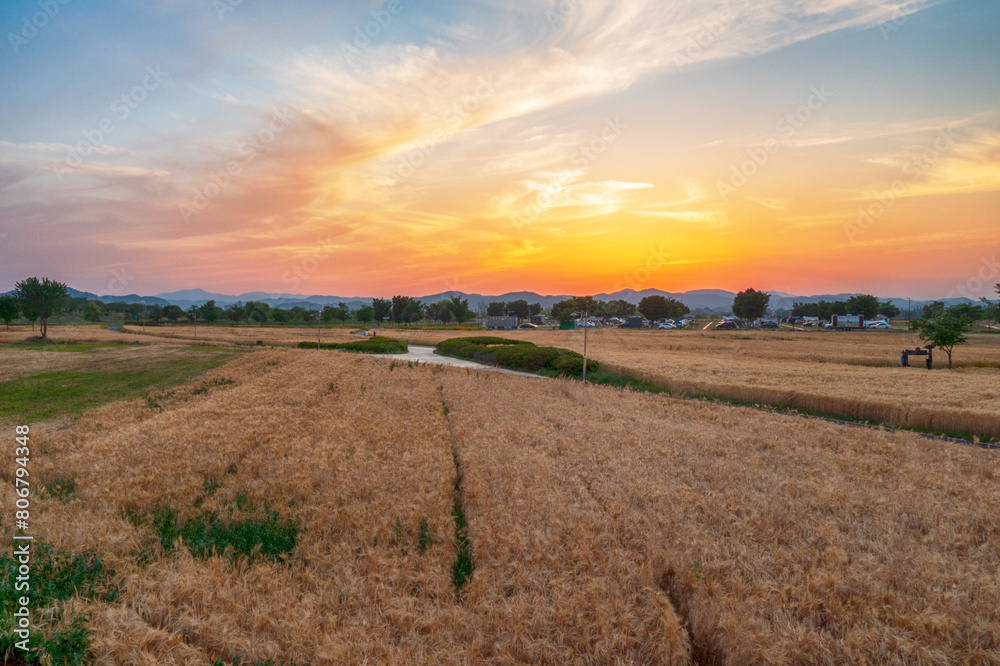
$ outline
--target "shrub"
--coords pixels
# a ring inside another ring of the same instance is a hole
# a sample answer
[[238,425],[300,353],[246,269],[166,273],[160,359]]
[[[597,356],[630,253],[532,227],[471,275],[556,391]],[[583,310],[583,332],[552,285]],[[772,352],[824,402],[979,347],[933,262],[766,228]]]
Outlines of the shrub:
[[[508,369],[531,372],[545,372],[560,375],[582,375],[583,359],[581,354],[570,350],[552,347],[539,347],[531,342],[484,336],[478,337],[449,339],[438,344],[436,348],[437,353],[498,366]],[[597,370],[600,365],[596,360],[588,359],[588,371]]]
[[[321,349],[332,350],[338,350],[357,353],[385,354],[408,353],[408,345],[404,342],[395,339],[383,337],[375,337],[364,340],[347,343],[323,343],[319,345]],[[315,349],[318,344],[304,341],[298,344],[298,348],[309,349]]]

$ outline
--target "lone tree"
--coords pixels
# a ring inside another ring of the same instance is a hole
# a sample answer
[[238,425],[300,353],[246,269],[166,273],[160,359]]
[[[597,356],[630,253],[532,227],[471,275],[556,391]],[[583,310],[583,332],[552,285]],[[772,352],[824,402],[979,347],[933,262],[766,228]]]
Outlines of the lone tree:
[[577,309],[577,303],[576,299],[568,299],[555,303],[552,307],[550,311],[551,316],[562,324],[567,324],[574,320],[574,315]]
[[737,294],[734,300],[732,308],[734,315],[742,319],[747,320],[758,319],[764,315],[769,304],[770,299],[770,295],[765,292],[756,290],[751,287]]
[[653,321],[663,319],[680,317],[689,313],[690,309],[678,300],[658,295],[652,295],[643,298],[638,305],[639,312],[647,319]]
[[952,351],[955,346],[964,344],[968,341],[965,335],[967,328],[974,322],[967,316],[951,308],[941,311],[932,319],[915,319],[912,323],[912,327],[923,341],[944,350],[948,357],[948,368],[952,370]]
[[21,309],[18,299],[10,295],[0,296],[0,321],[3,321],[9,331],[9,325],[14,322],[19,318]]
[[472,317],[468,301],[467,299],[462,299],[458,296],[452,296],[447,304],[456,322],[460,324]]
[[92,323],[96,323],[101,320],[102,313],[100,305],[95,301],[88,301],[86,305],[83,307],[82,312],[84,319]]
[[40,323],[41,338],[46,338],[47,332],[47,320],[57,312],[69,296],[65,284],[44,277],[40,282],[36,276],[16,283],[14,293],[20,304],[21,310],[25,317],[30,320],[38,319]]
[[850,297],[846,302],[848,314],[861,315],[867,320],[875,319],[879,313],[880,305],[878,298],[872,295],[856,295]]
[[521,299],[506,303],[506,311],[508,315],[517,317],[519,321],[528,319],[530,315],[530,307],[526,300]]

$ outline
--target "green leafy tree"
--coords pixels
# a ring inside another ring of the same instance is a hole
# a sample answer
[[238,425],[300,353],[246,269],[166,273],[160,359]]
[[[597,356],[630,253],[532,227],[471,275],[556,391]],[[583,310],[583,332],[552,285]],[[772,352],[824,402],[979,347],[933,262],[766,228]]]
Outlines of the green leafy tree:
[[288,310],[278,307],[270,309],[269,315],[272,321],[279,323],[285,323],[289,321],[291,317],[290,313]]
[[554,304],[551,309],[551,317],[564,324],[568,323],[574,320],[573,313],[577,312],[577,303],[575,299],[567,299]]
[[636,305],[623,299],[608,301],[605,307],[607,316],[622,318],[633,316],[639,311]]
[[898,316],[901,312],[900,308],[889,302],[879,303],[878,313],[888,319],[891,319]]
[[100,321],[102,314],[101,307],[97,301],[89,301],[82,309],[82,315],[85,320],[94,323]]
[[244,304],[238,301],[238,302],[229,305],[226,309],[226,311],[233,327],[237,326],[238,322],[245,317],[246,313]]
[[985,315],[983,306],[978,304],[966,303],[961,303],[955,305],[948,309],[950,314],[967,319],[971,322],[975,322],[983,319]]
[[931,320],[934,319],[940,315],[945,311],[945,306],[943,302],[939,301],[935,301],[930,304],[923,306],[922,312],[923,314],[923,319]]
[[428,319],[438,321],[445,323],[452,321],[453,315],[448,301],[442,301],[434,303],[425,306],[426,315]]
[[392,316],[393,312],[393,303],[386,299],[374,298],[372,304],[375,321],[378,323],[383,323],[385,319]]
[[321,314],[321,318],[323,322],[327,323],[331,323],[336,317],[336,308],[328,305],[323,307]]
[[663,319],[679,317],[689,313],[690,309],[678,300],[660,295],[652,295],[643,298],[638,305],[638,310],[645,318],[653,321]]
[[456,322],[460,324],[471,318],[472,313],[467,299],[462,299],[458,296],[452,296],[447,303],[449,309]]
[[38,319],[40,323],[41,338],[47,337],[47,320],[59,311],[68,296],[66,284],[45,278],[39,281],[36,276],[16,283],[14,293],[20,304],[21,310],[25,317],[31,321]]
[[968,317],[952,308],[942,310],[932,319],[916,319],[912,321],[912,327],[924,342],[932,344],[936,347],[944,350],[948,357],[948,368],[952,370],[952,352],[955,346],[966,344],[968,340],[965,334],[973,322]]
[[171,304],[164,307],[163,310],[163,315],[168,321],[175,322],[179,319],[184,316],[184,310],[179,306]]
[[393,321],[398,324],[404,323],[406,310],[413,299],[409,296],[397,295],[392,297],[392,312],[391,316]]
[[335,313],[335,318],[342,323],[346,322],[350,317],[351,312],[349,306],[342,302],[338,302]]
[[534,303],[529,306],[529,316],[532,317],[542,314],[542,307],[541,303]]
[[507,303],[506,311],[509,316],[514,316],[518,318],[518,320],[525,320],[529,318],[530,314],[530,307],[526,300],[522,299],[513,301]]
[[289,316],[289,320],[295,322],[304,322],[309,320],[309,311],[302,306],[294,306],[287,310]]
[[745,320],[757,319],[761,317],[766,313],[770,300],[770,295],[765,292],[756,290],[752,288],[747,289],[738,293],[734,299],[732,310],[735,316]]
[[411,298],[404,308],[403,315],[403,322],[406,324],[411,324],[421,319],[424,315],[423,306],[420,301]]
[[261,326],[269,319],[271,308],[269,304],[258,301],[249,301],[244,306],[244,310],[245,316],[248,322],[258,322]]
[[879,312],[880,304],[878,298],[872,295],[856,295],[849,298],[846,303],[848,314],[858,315],[862,315],[866,320],[875,319]]
[[354,314],[356,320],[363,324],[367,324],[375,319],[375,311],[373,306],[365,305],[357,309]]
[[3,321],[9,331],[10,324],[18,320],[21,312],[20,303],[17,298],[11,295],[2,295],[0,298],[0,321]]
[[211,323],[219,319],[220,315],[221,309],[217,307],[214,300],[209,300],[197,309],[198,318],[206,322]]
[[490,302],[487,307],[487,316],[495,317],[498,316],[506,316],[506,308],[507,304],[504,302]]

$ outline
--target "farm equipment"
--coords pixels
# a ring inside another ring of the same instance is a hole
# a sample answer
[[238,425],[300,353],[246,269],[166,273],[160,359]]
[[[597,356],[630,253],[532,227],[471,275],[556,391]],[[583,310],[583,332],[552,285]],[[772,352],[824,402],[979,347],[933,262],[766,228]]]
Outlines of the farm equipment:
[[928,370],[932,369],[933,365],[933,358],[932,351],[935,345],[929,345],[924,348],[917,348],[913,350],[905,349],[901,351],[900,362],[901,367],[909,367],[909,356],[926,356],[925,364]]

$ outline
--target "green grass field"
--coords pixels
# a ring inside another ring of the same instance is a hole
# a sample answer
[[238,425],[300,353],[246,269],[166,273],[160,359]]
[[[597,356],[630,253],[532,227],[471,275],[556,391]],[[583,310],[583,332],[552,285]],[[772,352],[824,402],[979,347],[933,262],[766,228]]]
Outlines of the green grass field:
[[[95,362],[91,364],[77,364],[74,368],[30,374],[0,383],[0,419],[16,418],[20,421],[33,422],[65,416],[78,416],[88,409],[116,400],[131,399],[178,385],[221,365],[239,353],[233,350],[202,347],[190,347],[166,359],[156,354],[129,359],[123,362]],[[123,347],[123,345],[93,345],[82,344],[74,346],[86,348],[70,350],[64,349],[75,345],[60,345],[60,351],[88,356],[86,360],[101,358],[95,351],[99,347]]]

